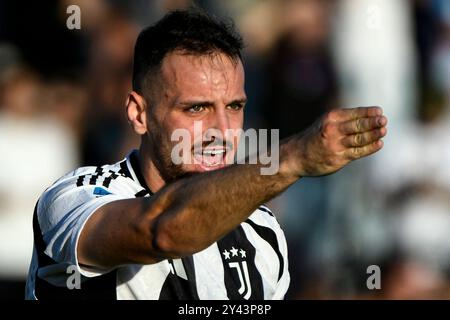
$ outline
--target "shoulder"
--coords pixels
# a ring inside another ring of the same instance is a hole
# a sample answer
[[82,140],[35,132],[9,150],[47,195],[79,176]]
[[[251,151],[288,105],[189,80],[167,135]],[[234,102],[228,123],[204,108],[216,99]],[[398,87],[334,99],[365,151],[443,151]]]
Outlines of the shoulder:
[[261,211],[259,212],[265,213],[274,218],[275,218],[274,214],[273,213],[267,206],[263,205],[262,205],[258,207],[257,211]]
[[143,188],[125,173],[121,164],[124,160],[112,165],[81,167],[66,174],[51,185],[48,189],[44,191],[38,201],[37,209],[37,213],[43,232],[60,221],[66,216],[72,213],[85,211],[89,209],[94,209],[103,204],[116,200],[135,197],[135,194]]
[[250,215],[248,219],[260,224],[265,224],[269,223],[270,225],[274,224],[279,225],[277,220],[274,214],[271,209],[264,205],[261,205]]
[[275,232],[279,236],[284,237],[284,233],[279,223],[271,209],[264,205],[261,205],[253,212],[245,222],[251,225],[252,227],[261,229],[262,228],[266,228],[270,229]]
[[98,190],[95,195],[99,196],[104,195],[99,187],[109,194],[112,193],[131,193],[136,190],[137,191],[143,188],[134,180],[126,167],[126,159],[111,165],[79,167],[63,176],[55,182],[43,193],[43,197],[47,196],[47,197],[61,192],[70,190],[79,191],[87,188],[89,189]]
[[[275,216],[267,206],[261,206],[251,214],[247,220],[243,222],[243,228],[255,239],[264,240],[260,241],[255,240],[259,244],[260,248],[264,248],[264,243],[269,244],[280,261],[280,275],[287,261],[287,244],[284,232],[283,231]],[[262,251],[267,252],[267,248]]]

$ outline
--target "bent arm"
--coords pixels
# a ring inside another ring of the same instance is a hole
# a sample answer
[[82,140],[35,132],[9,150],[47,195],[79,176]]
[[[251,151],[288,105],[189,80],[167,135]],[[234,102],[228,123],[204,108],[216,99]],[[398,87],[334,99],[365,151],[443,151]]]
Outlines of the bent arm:
[[280,146],[280,170],[274,175],[260,175],[261,164],[232,165],[222,169],[179,180],[164,187],[152,197],[116,201],[105,205],[96,211],[88,220],[80,236],[77,252],[80,264],[108,268],[130,263],[149,264],[168,258],[177,258],[187,256],[206,248],[234,229],[252,213],[258,206],[276,196],[301,177],[323,175],[337,171],[351,161],[371,154],[379,150],[382,146],[381,138],[386,134],[386,119],[381,114],[381,108],[334,109],[304,133],[295,135],[282,142]]
[[80,236],[78,247],[78,259],[81,264],[106,268],[132,263],[151,264],[167,258],[176,258],[186,256],[202,250],[228,233],[243,221],[261,204],[267,201],[296,181],[295,177],[284,177],[280,174],[269,176],[260,175],[259,165],[233,165],[222,169],[183,179],[166,186],[151,197],[115,201],[107,204],[97,210],[88,220]]

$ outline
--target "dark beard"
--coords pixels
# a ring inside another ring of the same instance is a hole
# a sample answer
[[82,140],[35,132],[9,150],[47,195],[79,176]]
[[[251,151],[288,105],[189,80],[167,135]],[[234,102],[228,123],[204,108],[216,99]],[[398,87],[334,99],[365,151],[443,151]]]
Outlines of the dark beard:
[[165,183],[170,183],[180,179],[189,177],[203,173],[201,172],[188,172],[182,169],[182,165],[174,164],[171,158],[171,141],[160,134],[161,130],[154,130],[150,133],[151,149],[152,155],[152,159],[156,167]]

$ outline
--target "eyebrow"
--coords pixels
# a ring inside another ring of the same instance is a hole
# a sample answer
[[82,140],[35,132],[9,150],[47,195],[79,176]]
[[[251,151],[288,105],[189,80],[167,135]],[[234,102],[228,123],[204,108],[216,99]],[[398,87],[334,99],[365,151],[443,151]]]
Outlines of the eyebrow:
[[[214,105],[214,102],[205,100],[190,100],[186,101],[182,101],[178,103],[181,105],[186,106],[199,105],[210,106]],[[240,98],[227,103],[227,105],[238,104],[243,104],[247,102],[247,98]]]
[[239,104],[244,104],[246,103],[248,99],[246,98],[242,98],[240,99],[234,100],[231,102],[226,105]]

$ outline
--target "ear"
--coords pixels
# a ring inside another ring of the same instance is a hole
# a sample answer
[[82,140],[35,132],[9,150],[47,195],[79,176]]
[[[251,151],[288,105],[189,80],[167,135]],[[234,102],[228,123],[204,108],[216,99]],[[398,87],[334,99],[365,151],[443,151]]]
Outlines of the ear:
[[147,107],[145,99],[135,91],[131,91],[128,95],[126,102],[126,110],[128,121],[131,125],[133,129],[137,134],[142,135],[147,132],[146,111],[146,107]]

